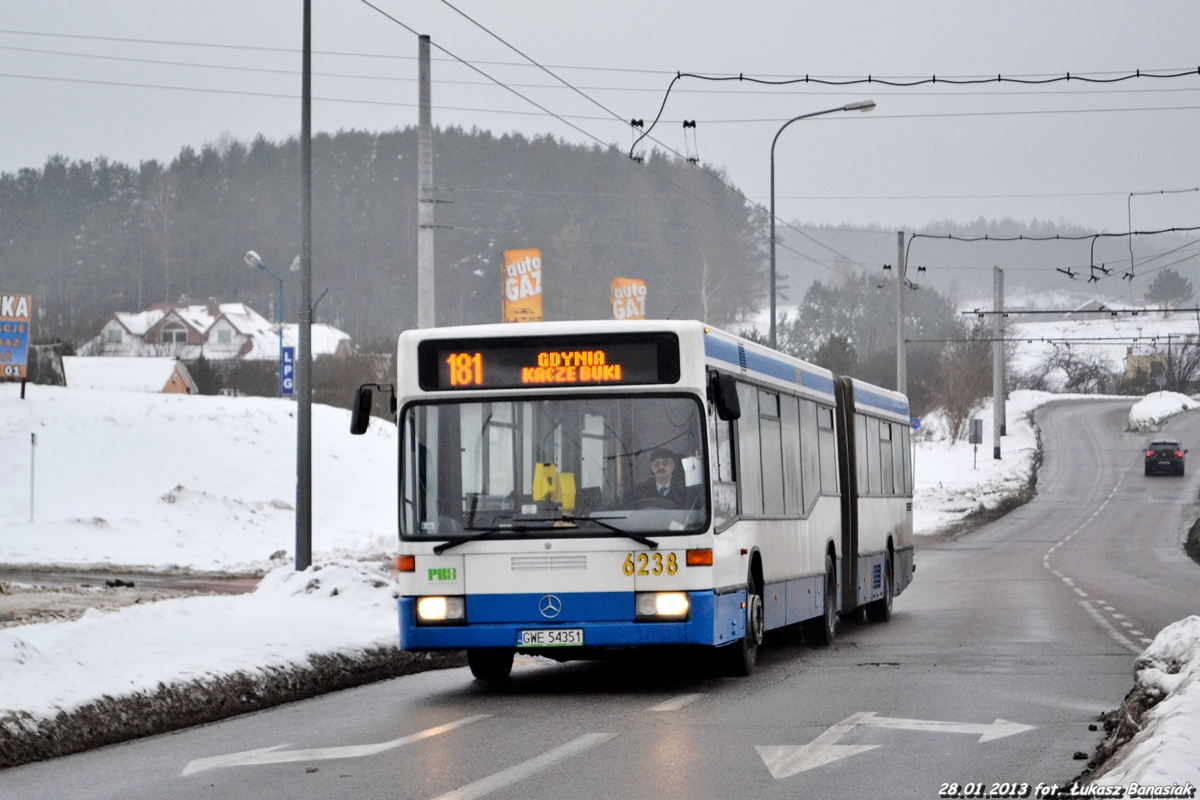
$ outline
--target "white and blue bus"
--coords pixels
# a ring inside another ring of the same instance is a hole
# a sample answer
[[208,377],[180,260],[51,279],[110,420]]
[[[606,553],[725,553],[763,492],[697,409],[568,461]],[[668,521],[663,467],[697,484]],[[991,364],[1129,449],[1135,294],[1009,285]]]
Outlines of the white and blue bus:
[[[711,648],[730,674],[750,674],[766,630],[796,625],[810,644],[830,643],[839,617],[864,609],[871,620],[884,621],[913,574],[912,473],[908,403],[902,394],[858,382],[695,321],[588,322],[458,327],[407,331],[399,338],[397,398],[399,428],[400,642],[405,651],[466,650],[472,673],[483,680],[507,677],[516,653],[534,653],[561,660],[599,657],[614,649],[687,645]],[[372,385],[356,396],[352,433],[367,429]]]

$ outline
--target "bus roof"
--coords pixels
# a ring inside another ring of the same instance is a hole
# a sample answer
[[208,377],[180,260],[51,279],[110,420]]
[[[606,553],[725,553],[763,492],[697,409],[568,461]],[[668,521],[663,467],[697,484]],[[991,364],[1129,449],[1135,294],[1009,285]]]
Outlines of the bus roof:
[[[704,359],[709,366],[735,373],[765,384],[822,396],[833,400],[835,375],[829,370],[712,326],[693,320],[647,320],[641,321],[575,320],[513,324],[488,324],[407,330],[401,334],[399,342],[401,349],[411,348],[414,353],[417,343],[429,339],[541,338],[550,336],[647,332],[675,332],[683,340],[695,341],[703,336]],[[902,394],[855,379],[853,383],[856,406],[908,420],[908,399]]]

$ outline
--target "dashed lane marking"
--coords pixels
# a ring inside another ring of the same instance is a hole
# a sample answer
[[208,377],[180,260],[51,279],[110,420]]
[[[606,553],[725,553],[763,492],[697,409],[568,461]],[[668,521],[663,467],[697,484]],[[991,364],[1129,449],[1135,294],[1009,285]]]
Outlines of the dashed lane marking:
[[523,780],[609,740],[617,734],[603,733],[592,733],[583,735],[573,741],[533,758],[439,796],[436,800],[474,800]]
[[[1042,559],[1043,567],[1061,580],[1081,598],[1088,598],[1088,594],[1076,585],[1074,580],[1058,570],[1052,569],[1049,557],[1058,549],[1087,527],[1104,509],[1116,495],[1126,475],[1122,475],[1107,497],[1086,521],[1069,534],[1048,548]],[[1134,653],[1140,653],[1143,649],[1130,639],[1087,600],[1080,600],[1079,603],[1113,639]],[[1133,628],[1133,623],[1127,622],[1125,615],[1116,612],[1115,607],[1103,600],[1098,600],[1094,603],[1110,615],[1123,628]],[[1128,630],[1129,635],[1142,637],[1138,641],[1149,645],[1153,640],[1144,637],[1142,631]]]
[[[1106,618],[1087,601],[1079,601],[1081,606],[1088,612],[1099,625],[1107,631],[1112,638],[1134,653],[1141,653],[1142,648],[1123,635],[1124,634],[1110,624]],[[1148,642],[1150,640],[1142,640]]]
[[670,712],[677,711],[691,704],[700,699],[703,695],[700,693],[692,693],[690,694],[683,694],[660,703],[647,709],[652,712]]

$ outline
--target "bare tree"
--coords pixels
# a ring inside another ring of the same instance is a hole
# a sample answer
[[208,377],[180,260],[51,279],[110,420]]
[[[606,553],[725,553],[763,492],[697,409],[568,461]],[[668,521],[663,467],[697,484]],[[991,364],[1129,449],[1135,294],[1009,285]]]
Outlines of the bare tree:
[[964,336],[960,340],[949,342],[943,355],[943,386],[939,400],[946,415],[951,443],[958,441],[966,432],[969,419],[992,389],[992,363],[991,344],[988,340],[990,333],[984,323],[979,322],[963,330]]

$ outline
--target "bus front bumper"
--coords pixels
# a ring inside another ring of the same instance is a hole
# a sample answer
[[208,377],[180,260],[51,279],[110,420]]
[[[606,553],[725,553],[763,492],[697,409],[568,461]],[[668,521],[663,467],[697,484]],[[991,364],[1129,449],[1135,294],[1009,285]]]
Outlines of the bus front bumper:
[[[697,645],[720,646],[739,640],[745,635],[745,589],[723,594],[707,591],[687,592],[690,602],[689,619],[680,622],[635,621],[633,593],[561,593],[557,595],[565,612],[551,623],[535,611],[546,594],[467,596],[467,623],[458,625],[418,625],[416,617],[416,597],[403,597],[398,600],[401,650],[420,651],[518,647],[521,631],[575,629],[583,630],[583,647],[616,649],[643,646],[670,645]],[[532,651],[568,648],[523,648]]]

